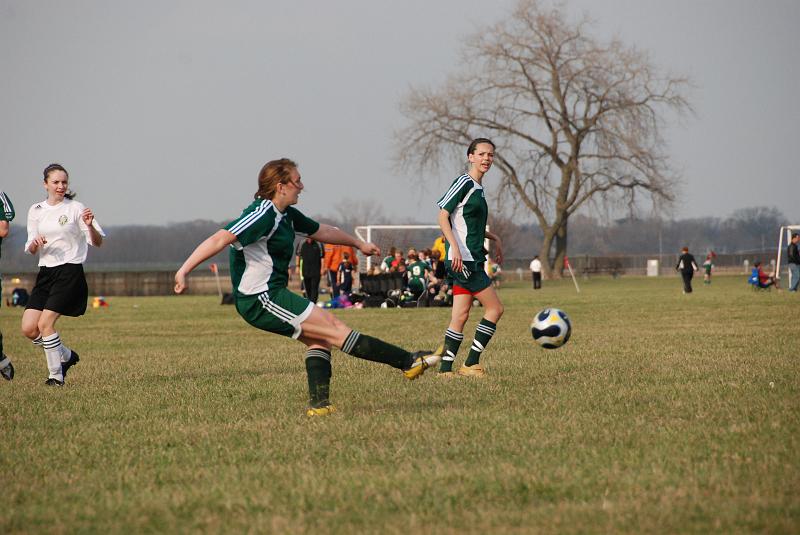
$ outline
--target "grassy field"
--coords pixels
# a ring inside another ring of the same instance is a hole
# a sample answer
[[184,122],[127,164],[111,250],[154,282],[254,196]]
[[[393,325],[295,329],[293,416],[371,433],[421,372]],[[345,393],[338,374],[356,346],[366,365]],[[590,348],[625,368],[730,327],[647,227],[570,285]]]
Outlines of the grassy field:
[[[536,293],[520,283],[500,289],[507,312],[483,358],[489,378],[444,380],[431,373],[411,383],[395,370],[334,352],[333,400],[340,412],[328,418],[310,419],[303,414],[307,395],[301,344],[249,328],[234,312],[210,297],[112,298],[110,309],[89,310],[84,318],[60,320],[62,338],[83,356],[63,389],[45,388],[46,368],[43,353],[17,334],[21,310],[1,308],[0,324],[18,372],[14,382],[0,384],[0,533],[138,532],[381,533],[671,533],[742,532],[797,533],[800,529],[800,297],[784,292],[751,292],[741,277],[718,277],[709,288],[697,283],[694,295],[682,295],[679,278],[585,280],[578,295],[569,281],[550,283]],[[438,345],[449,318],[448,309],[336,311],[350,326],[414,350]],[[575,326],[570,344],[556,351],[541,350],[530,340],[529,323],[536,309],[556,305],[569,313]],[[459,361],[465,356],[481,309],[473,309]]]

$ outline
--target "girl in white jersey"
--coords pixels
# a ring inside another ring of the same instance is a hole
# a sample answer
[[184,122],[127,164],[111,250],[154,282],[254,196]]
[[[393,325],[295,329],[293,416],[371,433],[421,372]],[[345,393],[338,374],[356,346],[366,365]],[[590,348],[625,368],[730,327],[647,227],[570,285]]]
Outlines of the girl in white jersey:
[[321,243],[354,246],[367,256],[381,254],[378,247],[354,237],[334,227],[319,223],[307,217],[294,207],[304,186],[296,164],[291,160],[285,158],[269,162],[260,170],[255,198],[239,217],[201,243],[175,274],[175,292],[179,294],[186,289],[186,276],[201,263],[227,248],[230,252],[231,274],[237,311],[247,323],[261,330],[297,339],[307,347],[305,359],[310,397],[310,405],[305,413],[310,416],[324,416],[336,411],[329,399],[331,372],[331,350],[334,346],[354,357],[380,362],[401,370],[407,379],[415,379],[439,359],[439,352],[420,351],[413,353],[349,328],[336,317],[302,297],[288,290],[288,269],[294,250],[295,233],[302,233]]
[[479,361],[482,352],[495,333],[496,325],[504,310],[490,279],[484,270],[486,254],[483,244],[485,239],[494,240],[497,262],[502,263],[502,246],[499,237],[486,229],[488,210],[481,181],[492,165],[495,147],[491,139],[479,138],[472,141],[467,150],[469,165],[468,172],[456,178],[437,204],[440,208],[438,222],[447,241],[445,263],[449,276],[453,281],[453,304],[450,323],[445,333],[445,341],[439,376],[450,377],[456,375],[451,369],[463,337],[463,328],[468,318],[474,297],[483,305],[484,315],[477,327],[468,357],[457,373],[462,376],[483,377],[487,373]]
[[28,211],[26,253],[39,255],[39,273],[22,319],[22,333],[35,343],[43,346],[50,375],[45,383],[49,386],[63,386],[67,370],[79,361],[79,355],[62,344],[59,333],[55,329],[55,324],[60,316],[79,316],[84,314],[87,305],[88,289],[82,265],[87,256],[88,245],[101,246],[104,234],[92,211],[73,199],[74,194],[68,190],[68,173],[60,164],[51,164],[44,169],[43,176],[47,199],[32,206]]

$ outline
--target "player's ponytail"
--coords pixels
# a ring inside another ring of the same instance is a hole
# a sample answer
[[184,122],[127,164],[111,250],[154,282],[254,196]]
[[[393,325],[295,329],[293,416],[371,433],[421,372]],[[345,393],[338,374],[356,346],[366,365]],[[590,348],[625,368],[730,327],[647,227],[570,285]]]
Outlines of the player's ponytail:
[[[57,163],[51,163],[45,168],[43,172],[43,176],[44,182],[47,182],[48,177],[51,172],[56,171],[63,171],[69,180],[69,174],[65,168],[61,165]],[[76,196],[76,192],[68,189],[64,196],[67,199],[72,199]]]
[[279,183],[285,184],[291,182],[291,173],[297,168],[297,164],[293,161],[287,158],[283,158],[276,160],[270,161],[262,167],[258,177],[258,189],[254,196],[257,199],[271,200],[275,194]]

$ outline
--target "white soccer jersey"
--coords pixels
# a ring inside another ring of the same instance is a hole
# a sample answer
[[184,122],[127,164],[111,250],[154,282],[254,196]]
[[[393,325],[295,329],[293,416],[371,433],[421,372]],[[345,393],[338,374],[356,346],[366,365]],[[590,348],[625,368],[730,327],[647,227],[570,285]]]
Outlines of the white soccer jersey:
[[[90,239],[89,229],[81,218],[81,214],[85,208],[82,203],[69,199],[65,199],[60,203],[51,206],[45,200],[35,204],[29,209],[27,223],[27,240],[25,246],[26,254],[30,245],[37,236],[41,235],[45,237],[47,243],[39,249],[39,266],[54,267],[68,263],[75,264],[82,264],[86,261]],[[106,236],[95,217],[92,225],[101,235]]]

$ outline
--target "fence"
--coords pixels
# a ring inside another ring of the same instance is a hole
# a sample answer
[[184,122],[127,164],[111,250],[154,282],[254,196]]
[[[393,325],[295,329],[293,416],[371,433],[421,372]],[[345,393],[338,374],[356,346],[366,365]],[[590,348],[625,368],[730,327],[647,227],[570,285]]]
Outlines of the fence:
[[[174,285],[174,270],[164,271],[92,271],[85,272],[91,296],[159,296],[172,294]],[[576,275],[586,277],[601,275],[620,276],[624,275],[643,276],[647,273],[647,260],[660,258],[656,255],[570,256],[570,262]],[[719,254],[715,260],[715,273],[748,274],[755,260],[761,260],[767,267],[774,258],[774,250],[742,254]],[[189,276],[186,295],[212,295],[218,292],[217,282],[214,275],[205,270],[199,270]],[[22,287],[30,291],[34,285],[37,273],[7,273],[2,276],[2,298],[7,301],[14,288]],[[523,278],[530,279],[530,259],[514,258],[505,260],[502,267],[508,281],[513,279],[516,272]],[[673,275],[678,255],[661,255],[660,276]],[[228,271],[220,270],[219,278],[221,292],[232,292]],[[300,282],[296,276],[290,279],[290,288],[298,292]],[[781,277],[788,280],[788,273],[782,272]],[[705,258],[701,257],[696,257],[700,265]]]

